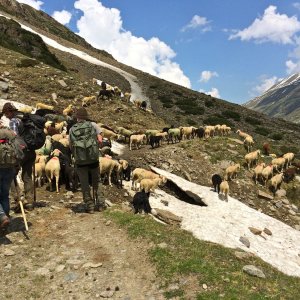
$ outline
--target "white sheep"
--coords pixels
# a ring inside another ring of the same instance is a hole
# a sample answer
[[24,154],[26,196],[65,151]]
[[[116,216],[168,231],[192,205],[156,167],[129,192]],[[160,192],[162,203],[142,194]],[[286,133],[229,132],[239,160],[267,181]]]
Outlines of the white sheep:
[[247,150],[247,152],[251,152],[250,151],[254,144],[254,142],[253,138],[249,135],[245,138],[244,142],[244,146]]
[[258,181],[261,176],[262,178],[262,172],[266,165],[264,164],[266,163],[261,163],[257,165],[254,170],[255,183],[257,183],[257,179]]
[[284,158],[286,159],[286,168],[288,168],[295,156],[295,154],[291,152],[284,154],[283,157]]
[[49,155],[53,156],[47,163],[45,167],[45,173],[49,183],[49,187],[51,191],[52,180],[54,176],[56,180],[56,192],[59,193],[59,182],[60,168],[61,170],[59,159],[60,150],[56,149],[54,149],[52,153]]
[[36,158],[35,167],[34,172],[35,170],[35,182],[37,183],[40,188],[41,186],[41,181],[43,176],[45,172],[45,169],[47,156],[43,155],[37,155]]
[[230,180],[234,178],[235,177],[237,177],[237,173],[240,169],[240,164],[238,163],[239,164],[232,165],[226,168],[225,173],[225,178],[226,180]]
[[73,111],[73,104],[69,104],[68,107],[63,110],[63,115],[67,116],[71,114]]
[[36,108],[37,110],[40,109],[46,109],[53,110],[54,108],[54,106],[45,104],[40,102],[36,104]]
[[283,157],[278,157],[280,158],[276,158],[272,160],[272,164],[276,170],[277,171],[279,172],[282,171],[286,163],[286,159]]
[[270,176],[273,175],[273,165],[269,165],[267,166],[262,170],[262,174],[261,175],[264,182],[265,186],[267,186],[267,182],[268,182]]
[[274,193],[276,192],[278,187],[279,187],[283,180],[283,173],[280,173],[276,175],[271,178],[271,187],[275,188],[274,189]]
[[136,145],[136,149],[139,149],[143,143],[145,140],[146,142],[146,136],[145,134],[141,134],[139,135],[131,135],[130,137],[130,141],[129,146],[131,151],[132,149],[132,145],[134,144]]
[[142,168],[135,168],[132,174],[132,189],[135,190],[137,189],[137,184],[141,182],[142,179],[151,179],[160,178],[162,179],[162,183],[166,183],[167,182],[167,178],[165,176],[157,174],[151,171],[146,170]]
[[250,168],[258,159],[260,155],[260,150],[256,150],[256,151],[251,152],[245,155],[245,159],[248,167],[249,170]]
[[115,169],[117,172],[119,168],[120,170],[120,166],[119,162],[110,158],[104,157],[100,157],[99,160],[100,171],[100,175],[104,175],[106,174],[108,178],[108,182],[111,187],[112,185],[111,180],[111,176],[114,169]]
[[150,179],[145,178],[140,181],[140,190],[144,190],[147,193],[151,191],[151,192],[155,192],[155,190],[158,186],[162,185],[162,178],[158,178]]
[[113,140],[117,140],[118,139],[120,135],[114,132],[103,127],[101,127],[102,133],[102,137],[105,138],[106,138],[111,141]]
[[34,111],[34,108],[33,107],[25,106],[24,107],[20,107],[18,110],[19,112],[26,113],[30,113]]
[[237,130],[236,133],[240,135],[239,136],[243,138],[244,139],[248,136],[250,135],[246,133],[241,131],[242,130]]
[[220,193],[224,195],[225,199],[228,200],[229,189],[229,185],[227,181],[225,180],[226,181],[222,181],[220,185]]
[[87,96],[89,97],[84,97],[82,100],[82,107],[85,107],[94,103],[96,103],[96,96]]

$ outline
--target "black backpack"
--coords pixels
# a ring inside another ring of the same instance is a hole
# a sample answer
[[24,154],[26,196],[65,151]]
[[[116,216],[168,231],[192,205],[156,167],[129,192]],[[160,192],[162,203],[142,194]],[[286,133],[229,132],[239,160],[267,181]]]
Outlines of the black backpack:
[[21,120],[22,121],[19,126],[18,131],[19,131],[19,135],[22,137],[26,144],[28,149],[31,150],[36,150],[40,148],[44,145],[46,137],[46,135],[44,132],[44,127],[46,120],[45,118],[38,115],[32,114],[24,114]]

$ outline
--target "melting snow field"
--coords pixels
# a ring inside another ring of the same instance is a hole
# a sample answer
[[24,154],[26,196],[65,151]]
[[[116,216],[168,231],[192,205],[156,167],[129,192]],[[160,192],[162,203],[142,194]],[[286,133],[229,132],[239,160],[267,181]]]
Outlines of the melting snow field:
[[[251,252],[287,275],[296,276],[300,277],[300,232],[283,223],[278,220],[264,214],[247,206],[239,201],[231,197],[228,198],[228,202],[219,199],[218,194],[214,192],[211,188],[195,184],[175,175],[157,168],[151,168],[156,172],[165,176],[181,188],[187,189],[200,196],[207,206],[201,206],[189,204],[170,195],[161,190],[157,189],[155,194],[151,194],[150,201],[151,207],[167,210],[182,218],[182,228],[193,233],[196,238],[215,243],[231,248],[240,248],[247,252]],[[262,236],[253,234],[248,227],[254,227],[261,230],[268,228],[272,233],[271,237],[263,232]],[[250,242],[250,248],[248,248],[242,243],[239,240],[241,236],[247,237]],[[160,200],[167,200],[169,204],[166,207]],[[131,183],[126,183],[127,189],[130,189]]]

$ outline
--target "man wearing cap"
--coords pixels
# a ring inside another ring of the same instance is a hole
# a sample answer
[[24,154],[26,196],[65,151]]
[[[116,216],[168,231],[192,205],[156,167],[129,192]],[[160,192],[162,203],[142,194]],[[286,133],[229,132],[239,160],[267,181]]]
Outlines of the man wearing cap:
[[[28,210],[33,210],[33,190],[32,169],[35,162],[36,154],[34,150],[24,149],[24,157],[20,164],[21,168],[22,168],[22,172],[21,176],[24,183],[24,192],[25,200],[24,207]],[[2,111],[3,115],[9,120],[9,128],[19,135],[18,128],[20,124],[21,120],[15,116],[18,110],[12,103],[8,102],[3,105]]]
[[[95,200],[100,205],[99,209],[101,210],[105,209],[104,199],[98,195],[99,191],[100,176],[99,167],[99,145],[102,141],[101,128],[94,122],[90,122],[88,114],[85,108],[81,108],[77,110],[76,115],[77,123],[71,127],[70,132],[69,130],[70,147],[73,153],[75,160],[76,170],[81,184],[81,188],[84,202],[86,206],[86,212],[93,213],[95,209]],[[96,142],[95,146],[96,146],[98,151],[93,159],[87,163],[81,162],[79,164],[79,159],[76,158],[76,152],[75,148],[76,140],[81,138],[85,135]],[[92,198],[89,182],[89,176],[91,179],[93,191],[93,196]],[[78,132],[82,132],[79,137],[78,136]],[[85,129],[78,130],[78,128],[85,128]],[[97,196],[97,199],[93,198]]]

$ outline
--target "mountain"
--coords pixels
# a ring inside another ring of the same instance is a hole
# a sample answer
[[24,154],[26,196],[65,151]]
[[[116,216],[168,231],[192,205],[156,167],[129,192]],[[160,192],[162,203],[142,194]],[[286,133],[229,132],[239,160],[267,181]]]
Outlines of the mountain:
[[[194,126],[224,124],[228,125],[235,131],[240,128],[262,139],[269,138],[294,143],[295,139],[300,141],[300,127],[282,119],[273,119],[263,114],[229,102],[204,94],[158,78],[149,74],[128,66],[115,60],[110,54],[103,50],[95,49],[83,39],[42,11],[38,11],[25,4],[21,4],[13,0],[0,0],[0,14],[14,20],[9,20],[0,16],[0,31],[6,42],[0,42],[3,47],[20,53],[25,56],[33,58],[49,66],[62,70],[61,78],[72,78],[67,90],[58,91],[59,87],[53,83],[54,74],[51,78],[52,82],[45,81],[46,74],[37,76],[36,68],[25,70],[15,70],[16,75],[19,79],[19,84],[15,95],[3,95],[7,98],[15,97],[21,102],[29,104],[29,99],[51,99],[53,93],[58,94],[57,105],[62,108],[70,101],[75,101],[86,96],[97,93],[99,86],[88,84],[94,77],[113,85],[117,85],[122,91],[133,93],[135,98],[145,99],[149,102],[156,118],[159,118],[169,125],[180,126]],[[152,127],[144,120],[139,120],[139,124],[143,123],[147,128]],[[109,116],[117,122],[117,116],[113,114]],[[133,124],[133,119],[128,117],[128,124]],[[47,41],[40,38],[38,34],[47,37]],[[32,72],[31,76],[26,76],[27,72]],[[21,29],[16,22],[23,24]],[[22,57],[20,65],[25,63]],[[99,118],[99,114],[94,116]],[[92,109],[91,114],[95,113]]]
[[274,85],[264,93],[260,96],[253,99],[244,104],[244,106],[250,109],[264,113],[272,117],[279,117],[292,122],[300,123],[300,73],[296,73],[280,81]]

